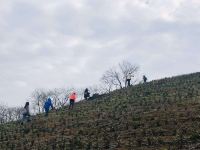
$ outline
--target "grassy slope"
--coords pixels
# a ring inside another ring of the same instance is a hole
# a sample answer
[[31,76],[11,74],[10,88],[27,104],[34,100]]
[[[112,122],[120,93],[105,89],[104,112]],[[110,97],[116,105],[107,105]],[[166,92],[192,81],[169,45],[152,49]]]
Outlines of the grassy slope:
[[152,150],[159,149],[163,150],[172,149],[200,149],[200,73],[193,74],[164,79],[120,90],[115,91],[111,93],[93,101],[85,101],[78,103],[73,111],[70,111],[66,108],[53,112],[52,111],[47,119],[42,115],[36,116],[32,122],[24,125],[21,125],[17,123],[11,123],[0,126],[0,149],[12,149],[14,150],[31,149],[47,150],[54,149],[116,149],[120,150],[125,149],[144,150],[142,149]]

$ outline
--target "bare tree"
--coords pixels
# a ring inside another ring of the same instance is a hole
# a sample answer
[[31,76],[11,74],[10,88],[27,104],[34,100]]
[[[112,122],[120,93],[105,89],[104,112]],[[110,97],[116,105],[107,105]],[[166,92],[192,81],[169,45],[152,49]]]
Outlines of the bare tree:
[[107,90],[108,92],[112,91],[113,88],[118,88],[116,87],[122,88],[122,80],[120,78],[120,73],[116,67],[112,67],[114,68],[111,68],[104,73],[101,79],[101,82],[106,85]]
[[111,92],[113,88],[113,83],[112,78],[113,77],[109,76],[108,72],[105,72],[100,80],[103,84],[103,86],[102,86],[104,90],[106,93],[110,93]]
[[52,98],[52,102],[55,108],[57,108],[59,104],[59,97],[60,93],[59,89],[52,89],[54,90],[49,90],[46,95],[47,95],[47,96]]
[[44,103],[47,97],[47,93],[42,89],[36,89],[32,94],[33,103],[31,104],[33,104],[33,108],[37,109],[37,112],[41,113],[42,112]]
[[7,115],[6,119],[7,123],[9,121],[14,121],[15,116],[14,118],[15,113],[14,112],[14,108],[7,108],[6,115]]
[[94,86],[90,86],[89,89],[91,94],[98,93],[99,94],[103,94],[104,92],[101,85],[92,85]]
[[126,83],[127,78],[128,74],[132,74],[130,75],[135,76],[139,69],[139,66],[138,65],[134,65],[129,62],[125,61],[121,62],[123,63],[119,63],[119,65],[120,71],[123,77],[124,86],[126,87],[127,86]]
[[14,107],[13,109],[14,113],[13,111],[14,115],[12,116],[14,116],[14,120],[18,120],[21,119],[23,110],[24,110],[23,107]]
[[7,113],[6,110],[7,112],[7,106],[6,106],[2,104],[0,106],[0,124],[5,123],[7,120],[7,115],[6,117]]
[[57,108],[62,107],[64,103],[65,103],[67,98],[68,98],[68,96],[73,89],[71,88],[66,89],[64,88],[55,88],[57,89],[49,90],[49,92],[47,92],[47,96],[51,97],[53,102],[54,107]]
[[48,90],[40,89],[36,89],[32,94],[32,99],[33,99],[32,103],[32,107],[35,113],[41,113],[43,109],[44,104],[47,98],[50,97],[55,108],[57,108],[61,107],[65,104],[66,100],[73,89],[73,88],[57,88]]
[[0,105],[0,124],[8,122],[13,121],[19,120],[21,118],[22,110],[24,110],[20,107],[8,107],[7,105],[1,104]]
[[120,64],[116,67],[111,68],[104,73],[101,79],[101,81],[105,86],[106,84],[107,91],[109,92],[114,89],[126,87],[126,83],[127,75],[130,73],[133,77],[138,71],[139,67],[136,65],[131,64],[130,62],[124,61],[122,63],[118,63]]

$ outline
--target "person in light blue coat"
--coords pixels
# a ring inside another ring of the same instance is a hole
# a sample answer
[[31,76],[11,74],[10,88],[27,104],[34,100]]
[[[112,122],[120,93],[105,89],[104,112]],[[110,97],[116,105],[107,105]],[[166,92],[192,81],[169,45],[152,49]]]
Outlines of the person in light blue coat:
[[53,109],[53,105],[51,99],[52,98],[48,98],[45,103],[44,105],[45,115],[46,116],[48,116],[49,110],[51,106],[51,109]]

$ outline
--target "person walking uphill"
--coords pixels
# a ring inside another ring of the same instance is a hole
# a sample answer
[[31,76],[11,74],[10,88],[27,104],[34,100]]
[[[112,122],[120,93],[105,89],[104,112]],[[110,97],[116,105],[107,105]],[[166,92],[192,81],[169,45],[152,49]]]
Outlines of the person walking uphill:
[[73,109],[76,98],[77,100],[77,96],[76,92],[72,92],[69,97],[70,102],[69,109]]
[[26,102],[26,103],[24,107],[23,116],[23,121],[25,121],[29,122],[30,120],[30,115],[29,106],[29,102]]
[[84,99],[87,100],[90,98],[90,93],[87,87],[84,92]]
[[51,106],[51,109],[53,109],[53,105],[51,99],[52,98],[48,98],[45,103],[44,106],[45,112],[45,116],[48,116],[49,110]]
[[147,78],[144,74],[143,76],[143,80],[145,84],[147,82]]

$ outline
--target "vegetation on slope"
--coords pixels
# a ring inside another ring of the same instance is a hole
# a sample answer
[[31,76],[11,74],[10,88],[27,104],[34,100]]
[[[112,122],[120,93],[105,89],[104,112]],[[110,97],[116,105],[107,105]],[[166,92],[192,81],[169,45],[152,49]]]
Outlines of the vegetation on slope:
[[0,126],[0,149],[4,150],[9,149],[17,150],[28,149],[37,149],[42,150],[59,149],[63,150],[72,149],[116,149],[120,150],[127,149],[141,150],[170,149],[200,149],[200,78],[200,73],[195,73],[193,74],[164,79],[134,86],[118,90],[91,101],[84,101],[80,102],[76,105],[74,110],[69,110],[65,107],[59,110],[50,112],[48,119],[41,115],[35,116],[32,121],[32,122],[22,125],[16,122],[5,124]]

